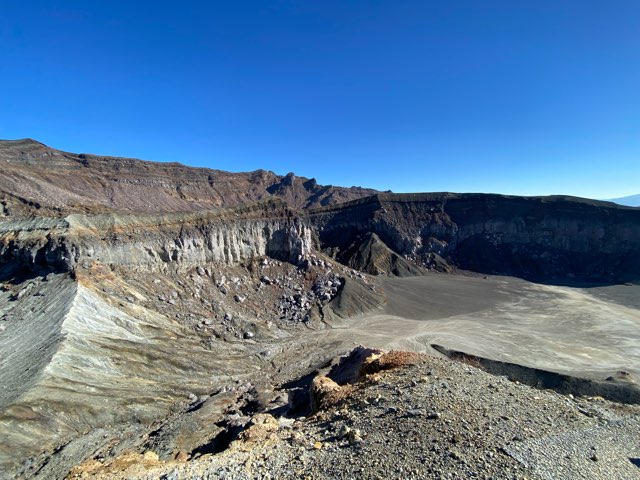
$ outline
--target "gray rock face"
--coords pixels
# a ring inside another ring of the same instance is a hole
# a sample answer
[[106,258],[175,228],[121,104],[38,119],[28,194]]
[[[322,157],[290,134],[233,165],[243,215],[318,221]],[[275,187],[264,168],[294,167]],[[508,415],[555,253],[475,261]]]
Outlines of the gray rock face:
[[[281,201],[270,201],[234,210],[168,215],[72,215],[62,219],[6,220],[0,223],[0,272],[8,287],[0,289],[0,353],[0,420],[5,440],[0,447],[0,470],[19,472],[18,463],[41,451],[51,451],[79,435],[88,425],[115,426],[100,442],[107,442],[125,425],[149,425],[175,407],[177,393],[187,388],[199,393],[211,391],[220,381],[218,375],[242,375],[255,370],[262,359],[247,353],[265,327],[262,321],[259,328],[233,311],[234,325],[224,325],[223,317],[231,321],[232,315],[221,313],[222,295],[201,304],[196,293],[201,286],[227,291],[229,300],[245,312],[259,313],[243,276],[256,257],[273,257],[266,264],[303,263],[313,246],[311,230],[292,214]],[[227,327],[238,331],[243,347],[235,347],[232,342],[216,342],[215,333]],[[189,313],[197,304],[208,316],[201,331],[190,324]],[[125,272],[119,277],[112,271]]]
[[134,266],[153,271],[160,271],[170,268],[182,270],[211,262],[230,265],[246,262],[253,258],[266,255],[296,264],[303,261],[313,246],[311,230],[297,218],[293,217],[285,205],[276,200],[235,211],[207,212],[197,214],[151,215],[100,215],[90,216],[72,215],[63,220],[44,222],[40,219],[3,222],[0,226],[3,241],[0,245],[0,263],[47,268],[53,270],[69,271],[79,264],[94,261],[113,266]]

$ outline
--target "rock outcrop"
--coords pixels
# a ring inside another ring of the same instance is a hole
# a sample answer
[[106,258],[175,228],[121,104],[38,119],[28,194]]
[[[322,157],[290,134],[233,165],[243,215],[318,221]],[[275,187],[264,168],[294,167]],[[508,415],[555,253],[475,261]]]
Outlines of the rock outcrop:
[[340,262],[356,270],[370,274],[375,275],[413,276],[422,274],[423,270],[414,263],[406,259],[392,250],[380,240],[377,234],[370,232],[366,232],[363,236],[355,239],[354,243],[341,252],[338,258]]

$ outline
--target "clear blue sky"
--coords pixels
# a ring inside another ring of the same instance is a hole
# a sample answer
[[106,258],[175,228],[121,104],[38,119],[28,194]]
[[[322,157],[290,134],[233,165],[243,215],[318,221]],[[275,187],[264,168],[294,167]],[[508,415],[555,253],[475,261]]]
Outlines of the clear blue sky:
[[184,1],[1,1],[0,7],[0,139],[31,137],[63,150],[127,156],[238,171],[269,169],[282,174],[292,171],[327,184],[367,186],[398,191],[481,191],[530,195],[560,193],[601,198],[616,197],[640,192],[640,4],[639,0],[431,1]]

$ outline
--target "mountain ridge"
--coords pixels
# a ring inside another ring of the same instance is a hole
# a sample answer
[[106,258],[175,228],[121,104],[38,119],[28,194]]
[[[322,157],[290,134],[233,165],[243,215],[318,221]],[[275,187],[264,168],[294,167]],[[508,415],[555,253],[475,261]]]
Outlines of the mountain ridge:
[[299,176],[292,172],[282,176],[264,168],[248,172],[233,172],[205,167],[197,167],[179,162],[161,162],[128,157],[97,155],[89,153],[72,153],[56,149],[34,139],[27,138],[16,140],[0,140],[0,159],[4,164],[4,176],[0,178],[0,199],[3,216],[64,216],[71,213],[103,213],[123,211],[134,213],[165,212],[179,212],[234,207],[244,203],[275,197],[283,199],[292,209],[305,210],[330,209],[334,206],[375,200],[400,201],[423,200],[433,198],[519,198],[538,199],[542,202],[559,200],[603,206],[628,208],[636,206],[617,202],[640,195],[608,200],[598,200],[566,195],[532,196],[518,196],[495,193],[461,193],[449,192],[393,193],[355,186],[349,187],[317,184],[316,179]]
[[0,197],[4,216],[16,215],[63,216],[72,213],[99,213],[126,211],[134,213],[157,212],[175,212],[230,207],[275,196],[284,199],[292,208],[303,209],[347,201],[376,193],[374,189],[317,185],[316,180],[290,174],[282,176],[266,170],[236,173],[201,167],[193,167],[175,162],[157,162],[121,157],[102,156],[84,153],[78,154],[57,150],[31,139],[0,141],[0,160],[3,164],[4,174],[0,179]]

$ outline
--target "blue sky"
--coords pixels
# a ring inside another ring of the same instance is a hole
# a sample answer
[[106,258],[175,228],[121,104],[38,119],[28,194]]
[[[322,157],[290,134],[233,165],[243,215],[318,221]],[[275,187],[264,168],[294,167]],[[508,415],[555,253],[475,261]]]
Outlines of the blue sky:
[[292,171],[327,184],[368,186],[396,191],[479,191],[529,195],[562,193],[599,198],[617,197],[640,192],[640,1],[403,1],[314,1],[136,2],[85,1],[1,1],[0,50],[0,139],[31,137],[63,150],[135,157],[237,171],[268,169],[283,174]]

